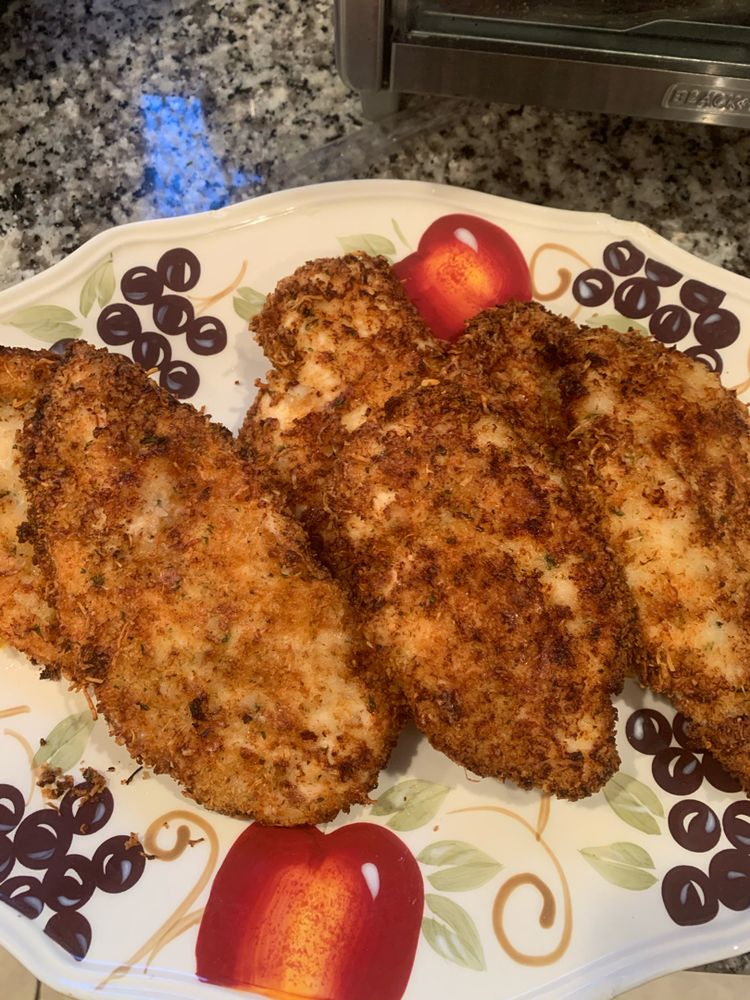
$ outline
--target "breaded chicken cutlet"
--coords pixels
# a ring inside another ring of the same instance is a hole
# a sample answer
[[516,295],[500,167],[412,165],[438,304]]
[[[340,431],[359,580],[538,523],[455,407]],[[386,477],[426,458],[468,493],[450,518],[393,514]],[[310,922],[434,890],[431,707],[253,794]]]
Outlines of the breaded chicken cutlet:
[[514,429],[506,413],[493,412],[480,397],[445,379],[436,386],[418,387],[388,402],[380,419],[366,423],[350,437],[332,480],[331,501],[336,529],[329,557],[337,574],[361,597],[368,637],[393,670],[419,726],[436,748],[477,774],[504,779],[573,800],[598,790],[618,768],[612,695],[621,688],[625,663],[622,625],[628,608],[623,592],[593,525],[582,521],[560,475]]
[[23,431],[23,475],[29,496],[29,531],[46,574],[60,625],[80,657],[75,683],[89,686],[115,738],[148,767],[172,775],[195,800],[209,808],[278,825],[317,823],[368,797],[400,729],[388,687],[358,661],[359,635],[340,589],[312,557],[300,527],[278,511],[272,497],[260,490],[251,469],[240,459],[230,433],[156,387],[141,370],[126,359],[79,343],[60,361],[47,393]]
[[[564,429],[555,439],[563,457],[598,507],[600,527],[623,570],[637,609],[642,652],[636,663],[640,682],[670,699],[688,719],[691,739],[711,752],[750,791],[750,422],[745,408],[702,363],[637,333],[622,333],[609,329],[583,329],[536,306],[511,305],[485,313],[467,326],[469,337],[501,345],[495,353],[498,378],[523,377],[530,398],[545,401],[548,425]],[[514,343],[515,353],[501,348]]]
[[326,515],[328,477],[341,442],[389,399],[414,382],[430,376],[432,368],[441,361],[444,353],[406,296],[385,259],[353,254],[310,262],[280,282],[252,323],[256,339],[274,368],[260,389],[239,433],[239,441],[247,456],[281,485],[296,515],[315,537]]
[[61,653],[54,612],[45,599],[45,581],[40,568],[34,564],[32,545],[23,539],[23,526],[26,520],[27,506],[26,492],[20,477],[20,457],[16,448],[16,440],[25,420],[33,413],[40,397],[48,387],[57,359],[51,354],[19,348],[0,347],[0,637],[42,667],[44,676],[57,676]]
[[656,692],[667,696],[688,717],[690,736],[707,749],[750,791],[750,449],[750,421],[745,407],[699,362],[637,334],[623,334],[608,330],[583,331],[575,343],[579,363],[567,369],[561,387],[576,460],[601,508],[603,528],[624,570],[639,611],[647,655],[642,681]]
[[562,473],[518,427],[518,416],[505,405],[493,406],[479,379],[465,385],[445,363],[446,348],[434,342],[384,261],[353,254],[342,259],[313,261],[280,283],[253,326],[275,368],[247,417],[240,439],[286,488],[294,506],[318,533],[323,555],[362,612],[365,633],[381,663],[402,688],[417,722],[434,745],[473,771],[574,799],[597,790],[618,767],[611,695],[621,684],[624,664],[622,634],[630,609],[616,572],[591,524],[579,515]]

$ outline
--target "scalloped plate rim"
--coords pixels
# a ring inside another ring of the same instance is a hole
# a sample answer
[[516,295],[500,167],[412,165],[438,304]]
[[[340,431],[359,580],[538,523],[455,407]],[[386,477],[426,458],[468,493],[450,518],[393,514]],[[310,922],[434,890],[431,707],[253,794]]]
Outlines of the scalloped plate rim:
[[[705,275],[708,280],[720,277],[724,286],[750,307],[750,279],[724,269],[673,244],[642,223],[622,220],[605,212],[584,212],[533,204],[450,185],[392,179],[336,181],[277,191],[209,212],[122,224],[96,234],[59,262],[33,276],[0,292],[0,310],[36,302],[45,288],[67,285],[84,273],[90,261],[115,248],[132,243],[210,235],[259,224],[279,216],[346,200],[424,198],[451,209],[477,212],[552,231],[556,221],[568,229],[588,233],[599,231],[632,237],[673,263],[682,263],[691,275]],[[725,958],[750,950],[750,920],[743,925],[728,913],[723,921],[694,928],[670,928],[669,932],[619,952],[604,954],[551,982],[517,995],[517,1000],[550,1000],[564,996],[574,1000],[592,1000],[631,988],[672,971]],[[36,976],[52,988],[65,991],[79,1000],[90,1000],[99,994],[95,987],[75,983],[76,962],[25,918],[6,906],[0,907],[0,943]],[[115,981],[101,994],[133,1000],[168,1000],[175,997],[240,996],[238,992],[202,983],[177,970],[164,970],[169,978],[139,976],[139,985]],[[637,951],[637,967],[632,960]]]
[[[636,977],[621,974],[634,969],[629,960],[638,946],[634,945],[630,952],[620,952],[616,963],[602,969],[594,982],[587,982],[587,973],[594,967],[611,961],[611,955],[604,956],[553,982],[517,995],[513,1000],[602,1000],[613,997],[668,974],[729,957],[721,942],[726,935],[726,928],[709,925],[710,934],[705,926],[694,928],[696,940],[682,928],[680,947],[664,953],[661,938],[648,943],[649,961],[640,964]],[[39,937],[32,922],[18,914],[18,920],[28,922],[29,942],[22,942],[13,950],[3,934],[3,923],[0,921],[0,943],[37,978],[54,990],[65,991],[76,1000],[91,1000],[95,997],[114,997],[120,1000],[207,1000],[242,996],[264,1000],[259,994],[216,986],[199,980],[183,981],[176,978],[162,980],[163,988],[159,986],[160,979],[141,976],[140,986],[114,981],[103,992],[94,987],[80,986],[71,981],[71,960],[66,960],[64,951],[42,936],[45,955],[39,955]],[[679,953],[686,961],[679,970],[659,959]],[[733,949],[737,955],[750,950],[750,926],[745,946],[735,945]],[[49,967],[53,963],[59,967],[58,978],[50,974]],[[570,992],[561,992],[569,978]],[[153,982],[153,988],[145,989],[147,978]],[[720,940],[715,944],[705,939],[714,937]],[[668,934],[672,946],[678,939]],[[183,991],[175,993],[181,986]]]
[[530,217],[519,221],[539,226],[546,216],[583,231],[613,230],[622,235],[631,234],[691,266],[693,271],[707,269],[713,276],[721,274],[723,283],[735,294],[750,301],[750,278],[729,271],[678,246],[640,222],[624,220],[604,212],[585,212],[530,203],[452,185],[413,180],[388,179],[368,180],[355,179],[322,183],[286,189],[262,195],[211,211],[167,218],[135,221],[112,227],[94,235],[60,261],[0,292],[0,309],[12,304],[19,306],[36,299],[37,290],[43,285],[72,280],[76,274],[83,273],[89,260],[98,258],[111,247],[120,246],[132,240],[157,241],[172,233],[176,236],[207,236],[224,230],[259,224],[279,215],[296,212],[300,198],[308,209],[311,202],[341,201],[343,196],[357,199],[400,196],[427,197],[440,201],[465,200],[467,211],[475,201],[477,210],[494,205],[510,215],[530,213]]

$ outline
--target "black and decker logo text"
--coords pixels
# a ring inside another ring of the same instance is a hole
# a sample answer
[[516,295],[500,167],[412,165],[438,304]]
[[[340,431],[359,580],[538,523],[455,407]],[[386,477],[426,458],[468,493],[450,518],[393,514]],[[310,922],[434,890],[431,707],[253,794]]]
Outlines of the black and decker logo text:
[[750,114],[750,91],[732,89],[716,87],[701,87],[685,84],[674,84],[667,89],[663,101],[663,106],[667,108],[676,108],[695,111],[717,112],[731,114]]

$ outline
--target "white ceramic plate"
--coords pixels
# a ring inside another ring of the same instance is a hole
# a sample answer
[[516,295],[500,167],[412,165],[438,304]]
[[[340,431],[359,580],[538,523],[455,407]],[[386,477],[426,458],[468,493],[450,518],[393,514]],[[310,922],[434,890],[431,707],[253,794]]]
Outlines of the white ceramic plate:
[[[218,957],[201,954],[201,973],[267,996],[330,997],[334,1000],[547,997],[608,997],[660,974],[750,950],[749,806],[702,757],[679,748],[680,729],[669,706],[629,684],[619,699],[621,770],[605,792],[571,805],[467,774],[408,731],[383,775],[373,807],[357,808],[321,831],[271,831],[282,846],[272,852],[253,825],[204,811],[185,799],[172,781],[136,770],[132,761],[108,736],[104,723],[89,724],[84,698],[39,677],[25,659],[6,648],[0,654],[0,892],[15,905],[0,905],[0,941],[40,978],[75,997],[194,998],[227,997],[226,989],[198,978],[195,942],[233,907]],[[362,248],[403,260],[402,274],[417,293],[431,273],[443,275],[443,314],[455,312],[462,290],[477,309],[525,281],[550,308],[588,322],[643,326],[701,356],[729,385],[747,389],[750,336],[750,282],[689,256],[642,227],[606,217],[546,209],[456,189],[412,182],[364,181],[331,184],[279,193],[206,215],[131,225],[102,234],[51,270],[0,295],[0,341],[37,348],[80,335],[96,344],[128,326],[134,338],[112,349],[138,352],[174,388],[235,431],[267,366],[247,330],[247,320],[277,280],[310,258]],[[51,762],[73,770],[91,766],[107,774],[110,789],[81,818],[66,809],[56,821],[35,786],[31,761],[44,737]],[[119,309],[128,295],[154,294],[153,278],[132,268],[160,269],[204,321],[192,337],[170,334],[168,362],[155,332],[152,305]],[[134,868],[122,845],[134,830],[155,858]],[[729,897],[718,870],[737,874]],[[226,895],[209,895],[219,870]]]

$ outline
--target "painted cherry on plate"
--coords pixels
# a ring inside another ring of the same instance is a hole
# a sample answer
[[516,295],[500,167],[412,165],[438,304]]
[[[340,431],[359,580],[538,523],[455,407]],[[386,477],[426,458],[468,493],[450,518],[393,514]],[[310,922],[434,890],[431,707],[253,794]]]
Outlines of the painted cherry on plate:
[[512,300],[529,301],[532,296],[531,282],[527,264],[517,244],[505,230],[486,220],[467,214],[451,214],[439,218],[432,223],[421,237],[417,251],[394,265],[394,271],[403,283],[406,292],[436,336],[445,340],[454,340],[461,334],[465,321],[484,309]]
[[324,997],[330,1000],[400,1000],[407,986],[416,952],[424,906],[423,880],[417,863],[405,844],[387,828],[368,823],[355,823],[325,834],[313,826],[284,829],[251,825],[238,837],[216,876],[200,927],[196,947],[197,977],[218,985],[252,990],[276,998]]

